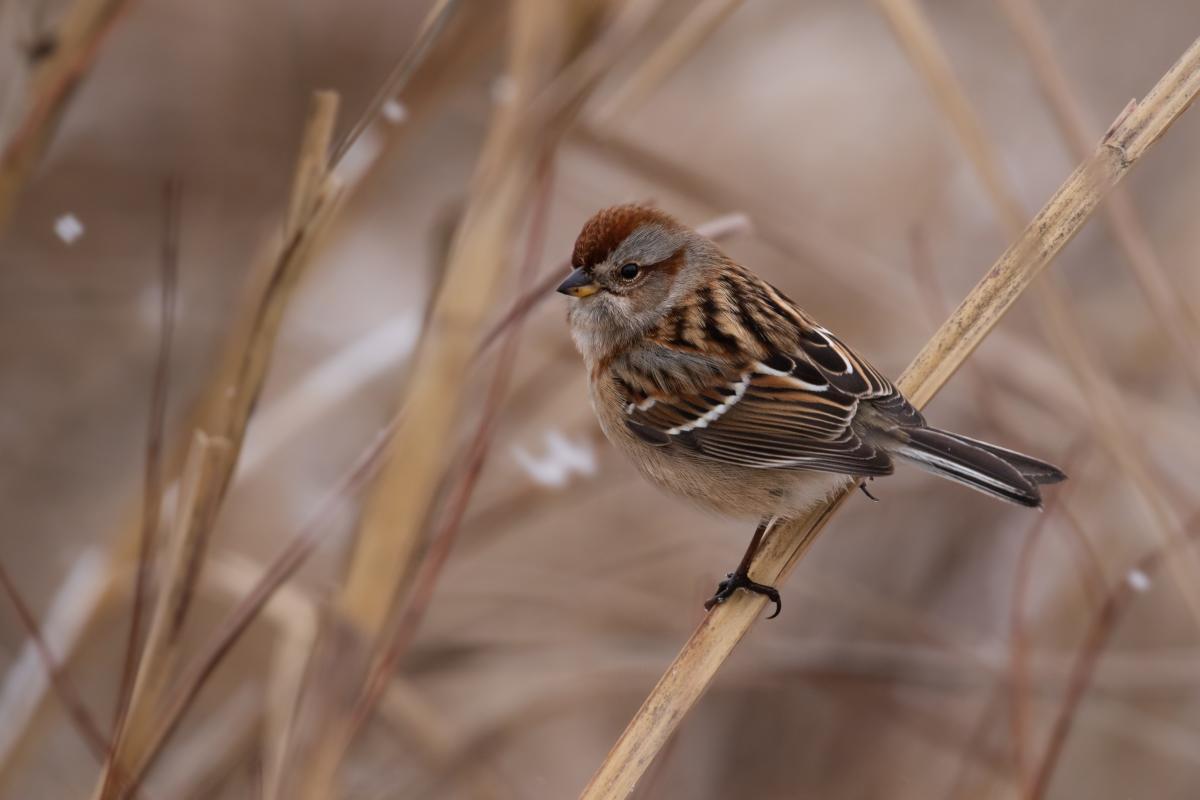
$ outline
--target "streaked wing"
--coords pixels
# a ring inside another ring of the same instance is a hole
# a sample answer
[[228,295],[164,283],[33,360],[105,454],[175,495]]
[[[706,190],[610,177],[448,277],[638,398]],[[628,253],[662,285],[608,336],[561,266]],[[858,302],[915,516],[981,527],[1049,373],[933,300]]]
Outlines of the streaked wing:
[[[651,445],[681,445],[702,456],[745,467],[824,470],[864,476],[890,474],[892,458],[877,445],[870,430],[925,425],[920,413],[879,372],[777,290],[746,271],[732,265],[713,286],[701,290],[696,303],[681,306],[666,317],[656,337],[643,362],[633,357],[623,360],[628,428]],[[686,374],[690,379],[672,390],[647,367],[655,363],[670,363],[669,372]]]
[[[709,458],[741,466],[759,468],[820,470],[867,476],[890,474],[892,467],[890,456],[860,436],[851,423],[859,409],[860,397],[837,386],[865,373],[842,369],[831,377],[821,365],[808,361],[802,353],[792,357],[777,354],[751,363],[739,371],[714,378],[710,388],[681,396],[656,395],[632,398],[626,408],[629,429],[651,444],[666,445],[675,442]],[[829,367],[845,367],[834,363],[828,357]]]

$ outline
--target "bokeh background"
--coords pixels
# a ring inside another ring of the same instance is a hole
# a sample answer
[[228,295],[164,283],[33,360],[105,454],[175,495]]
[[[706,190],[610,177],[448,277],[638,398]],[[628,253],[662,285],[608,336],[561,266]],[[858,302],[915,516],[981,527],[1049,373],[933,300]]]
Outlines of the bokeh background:
[[[1032,297],[1025,297],[927,410],[937,424],[1064,464],[1072,481],[1049,491],[1045,513],[1030,513],[908,469],[871,487],[879,502],[854,496],[784,586],[784,615],[754,628],[640,786],[639,798],[1192,798],[1200,796],[1200,653],[1195,622],[1173,576],[1199,577],[1188,554],[1163,542],[1196,533],[1200,456],[1195,340],[1182,349],[1145,297],[1100,214],[1053,263],[1090,356],[1119,401],[1112,415],[1137,445],[1129,457]],[[280,231],[310,91],[325,87],[341,93],[343,134],[415,38],[429,2],[286,0],[234,3],[141,0],[117,18],[15,207],[0,245],[0,560],[83,700],[106,729],[115,710],[134,571],[114,554],[139,503],[160,318],[165,180],[180,186],[178,296],[170,365],[167,449],[181,449],[244,296],[251,267]],[[692,225],[733,213],[749,220],[722,243],[894,377],[1005,248],[1010,230],[879,5],[857,0],[710,2],[651,2],[560,141],[540,193],[547,215],[536,275],[558,271],[583,220],[606,204],[649,199]],[[573,798],[702,615],[701,603],[740,556],[753,524],[709,517],[649,487],[602,441],[587,401],[585,373],[566,332],[562,297],[537,304],[524,329],[482,474],[428,608],[379,709],[346,755],[338,786],[344,798]],[[406,87],[383,108],[338,168],[349,192],[289,303],[231,489],[218,516],[182,652],[191,655],[401,405],[427,310],[494,114],[515,99],[505,64],[507,3],[464,1]],[[363,494],[343,491],[310,560],[225,660],[149,773],[146,797],[259,798],[278,717],[277,672],[304,662],[286,637],[322,618],[340,581]],[[1077,164],[1011,22],[1009,0],[926,0],[920,3],[997,152],[1004,176],[1031,217]],[[1096,142],[1131,98],[1142,96],[1200,33],[1195,0],[1041,0],[1037,11]],[[102,768],[52,690],[11,603],[0,604],[0,797],[87,798]],[[1200,299],[1200,117],[1185,115],[1123,185],[1187,333]],[[0,137],[17,133],[36,69],[29,50],[71,3],[0,0]],[[494,257],[489,326],[534,282],[520,271],[532,206]],[[647,57],[677,30],[718,9],[729,12],[662,77],[630,97]],[[453,437],[447,485],[456,480],[496,362],[496,347],[475,363]],[[162,530],[169,528],[175,494],[167,491]]]

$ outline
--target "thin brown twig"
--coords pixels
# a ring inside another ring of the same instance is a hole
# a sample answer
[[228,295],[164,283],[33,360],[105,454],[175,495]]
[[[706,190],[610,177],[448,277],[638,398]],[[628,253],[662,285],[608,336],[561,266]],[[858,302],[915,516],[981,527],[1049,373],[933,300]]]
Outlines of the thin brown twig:
[[1073,480],[1051,501],[1052,505],[1035,520],[1024,538],[1016,566],[1010,612],[1010,654],[1009,723],[1014,765],[1018,785],[1023,790],[1026,785],[1027,765],[1028,702],[1030,682],[1028,666],[1027,637],[1025,632],[1024,601],[1032,575],[1035,553],[1041,542],[1043,533],[1054,512],[1062,506],[1077,483]]
[[[1056,766],[1072,727],[1078,709],[1086,693],[1097,664],[1122,615],[1131,605],[1138,592],[1128,579],[1122,579],[1113,586],[1094,618],[1074,663],[1065,697],[1053,724],[1043,756],[1036,769],[1027,795],[1030,800],[1040,800],[1047,791]],[[1125,575],[1138,571],[1146,579],[1159,570],[1180,546],[1193,547],[1200,537],[1200,515],[1196,515],[1186,525],[1181,535],[1139,559]]]
[[416,35],[414,42],[392,68],[362,113],[334,148],[329,161],[330,169],[337,168],[345,155],[366,129],[377,117],[385,104],[400,93],[425,60],[433,43],[438,39],[458,7],[460,0],[436,0],[427,13]]
[[[898,381],[898,387],[918,407],[924,406],[968,357],[1043,268],[1080,229],[1108,189],[1115,185],[1190,105],[1200,91],[1200,44],[1198,40],[1181,56],[1140,104],[1117,123],[1089,160],[1080,165],[927,344]],[[767,604],[764,597],[737,595],[708,614],[645,701],[583,792],[585,800],[626,798],[648,766]],[[777,585],[809,548],[819,532],[849,494],[845,491],[807,514],[776,527],[774,534],[766,539],[750,571],[758,581]]]
[[180,215],[180,185],[173,177],[164,186],[164,226],[160,264],[161,273],[159,344],[153,377],[144,469],[142,515],[128,632],[113,728],[114,740],[126,713],[133,687],[142,640],[142,617],[148,598],[150,575],[153,569],[163,489],[163,449],[170,369],[170,361],[175,322],[175,310],[178,269]]
[[45,670],[56,693],[84,742],[101,763],[108,757],[109,747],[107,738],[101,730],[72,681],[64,671],[51,651],[32,612],[4,566],[0,563],[0,586],[11,602],[22,626],[35,647]]
[[680,66],[707,40],[728,17],[741,6],[743,0],[700,0],[683,20],[672,28],[663,40],[628,79],[612,95],[595,117],[598,124],[605,126],[639,106]]

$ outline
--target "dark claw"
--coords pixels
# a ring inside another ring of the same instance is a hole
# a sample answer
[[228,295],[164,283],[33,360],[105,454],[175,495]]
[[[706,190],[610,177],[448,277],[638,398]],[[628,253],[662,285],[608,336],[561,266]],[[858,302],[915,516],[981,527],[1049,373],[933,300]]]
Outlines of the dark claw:
[[869,498],[873,501],[879,502],[878,498],[871,494],[867,488],[865,481],[859,483],[858,488]]
[[716,592],[704,605],[705,609],[711,611],[715,606],[723,604],[727,600],[739,589],[743,589],[749,592],[766,596],[775,606],[775,611],[766,619],[773,619],[781,613],[782,607],[780,593],[773,587],[752,581],[747,575],[735,573],[729,573],[726,578],[719,583]]

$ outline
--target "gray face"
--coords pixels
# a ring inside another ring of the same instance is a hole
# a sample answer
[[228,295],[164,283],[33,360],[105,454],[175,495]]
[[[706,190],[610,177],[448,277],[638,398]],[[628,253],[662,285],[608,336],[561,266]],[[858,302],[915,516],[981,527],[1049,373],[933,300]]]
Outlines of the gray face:
[[[604,261],[591,266],[590,273],[600,290],[571,304],[569,316],[575,338],[586,356],[590,350],[608,351],[636,338],[657,324],[683,294],[682,288],[688,283],[688,265],[692,239],[686,231],[669,230],[655,223],[638,228],[616,247]],[[636,271],[631,278],[628,265],[637,265]]]

